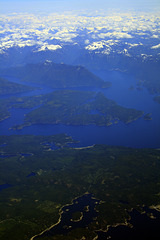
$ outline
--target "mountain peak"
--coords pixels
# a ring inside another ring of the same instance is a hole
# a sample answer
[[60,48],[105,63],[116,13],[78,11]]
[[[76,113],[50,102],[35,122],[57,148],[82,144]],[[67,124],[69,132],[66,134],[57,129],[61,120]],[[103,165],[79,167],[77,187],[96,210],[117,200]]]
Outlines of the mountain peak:
[[46,60],[44,63],[44,65],[51,65],[53,62],[50,60]]

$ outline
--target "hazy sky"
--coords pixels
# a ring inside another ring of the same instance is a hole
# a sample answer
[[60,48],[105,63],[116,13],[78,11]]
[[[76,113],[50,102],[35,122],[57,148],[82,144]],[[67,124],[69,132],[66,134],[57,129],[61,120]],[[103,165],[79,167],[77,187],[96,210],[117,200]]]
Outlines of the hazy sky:
[[114,8],[115,9],[119,9],[123,11],[129,10],[152,11],[155,9],[160,9],[160,0],[0,0],[0,12],[2,13],[13,12],[21,12],[48,11],[50,12],[74,10],[97,10],[101,9],[106,10]]

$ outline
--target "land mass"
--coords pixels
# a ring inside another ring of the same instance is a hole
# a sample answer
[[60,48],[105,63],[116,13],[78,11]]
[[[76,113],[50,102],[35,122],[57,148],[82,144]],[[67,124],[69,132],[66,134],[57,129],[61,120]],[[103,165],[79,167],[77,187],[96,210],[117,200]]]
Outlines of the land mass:
[[123,107],[119,105],[114,101],[107,98],[101,93],[82,91],[64,90],[60,90],[49,94],[19,99],[17,104],[15,103],[12,107],[19,108],[29,108],[37,107],[26,115],[24,120],[24,124],[16,127],[17,128],[34,124],[53,124],[76,125],[87,125],[94,124],[98,126],[108,126],[116,122],[121,121],[125,123],[131,122],[137,119],[143,115],[144,112],[133,109]]
[[16,94],[19,93],[30,91],[34,90],[35,88],[28,86],[27,86],[20,84],[11,82],[6,79],[2,78],[0,78],[0,95]]
[[45,63],[32,64],[28,64],[24,66],[7,69],[3,69],[1,70],[3,74],[5,74],[9,76],[20,78],[22,82],[29,82],[34,83],[43,84],[52,88],[59,88],[80,87],[93,87],[106,88],[111,86],[111,83],[107,81],[106,82],[89,71],[85,68],[81,66],[74,66],[63,64],[59,64],[51,62],[46,61]]
[[[26,92],[35,90],[35,88],[28,86],[27,86],[20,84],[8,81],[7,79],[1,78],[0,79],[0,95],[1,97],[10,95],[12,96],[17,94]],[[12,100],[16,98],[9,97],[7,98],[9,99],[5,98],[0,99],[0,121],[2,121],[9,117],[10,117],[9,107],[10,109],[12,105]]]
[[9,109],[9,105],[8,101],[4,100],[5,99],[0,99],[0,121],[2,121],[8,118],[9,116],[10,118],[10,112],[7,110]]
[[143,119],[149,121],[152,120],[152,113],[148,113],[146,114],[145,114],[143,118],[145,118]]
[[[105,231],[110,226],[114,226],[119,223],[124,224],[131,218],[127,212],[134,208],[142,213],[144,206],[155,208],[160,205],[160,201],[159,197],[160,193],[159,187],[160,181],[160,151],[152,149],[137,149],[122,147],[114,147],[103,145],[96,145],[91,148],[77,149],[71,148],[68,144],[72,139],[66,135],[44,136],[20,135],[0,136],[0,152],[1,156],[0,167],[1,171],[0,180],[0,186],[8,186],[8,188],[2,188],[0,196],[0,239],[17,240],[26,240],[31,239],[60,221],[61,209],[65,206],[72,203],[74,199],[89,193],[93,195],[95,199],[99,199],[99,204],[96,205],[97,217],[85,228],[79,227],[73,230],[69,229],[67,235],[60,234],[52,236],[44,236],[39,238],[44,239],[60,239],[64,240],[82,239],[83,235],[87,240],[92,240],[97,236],[96,231],[101,230]],[[63,145],[62,149],[48,151],[52,143]],[[81,219],[80,213],[76,213],[78,209],[70,216],[75,220]],[[86,201],[84,212],[90,211],[90,206],[87,210],[88,203]],[[36,173],[33,175],[29,173]]]

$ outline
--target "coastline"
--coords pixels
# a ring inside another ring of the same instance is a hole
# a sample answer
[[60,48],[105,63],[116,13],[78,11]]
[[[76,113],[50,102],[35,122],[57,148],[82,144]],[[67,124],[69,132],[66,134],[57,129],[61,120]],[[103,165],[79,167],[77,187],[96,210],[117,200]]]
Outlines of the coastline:
[[57,223],[56,223],[52,225],[51,226],[40,233],[35,235],[31,238],[30,239],[30,240],[34,240],[34,238],[40,236],[44,233],[50,230],[54,227],[58,225],[61,221],[62,215],[64,212],[62,209],[65,207],[72,205],[74,200],[75,200],[85,195],[87,195],[91,193],[87,192],[78,197],[75,197],[75,198],[71,200],[71,204],[67,204],[62,206],[59,211],[59,216],[60,216]]

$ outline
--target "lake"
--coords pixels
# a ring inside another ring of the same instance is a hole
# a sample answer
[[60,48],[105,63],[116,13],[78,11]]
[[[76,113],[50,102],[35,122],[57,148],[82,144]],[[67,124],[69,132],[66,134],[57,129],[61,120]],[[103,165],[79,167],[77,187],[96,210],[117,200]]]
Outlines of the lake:
[[[159,239],[158,234],[159,236],[160,212],[157,211],[153,209],[150,209],[146,207],[143,208],[144,212],[143,214],[134,209],[129,213],[131,219],[127,222],[130,224],[130,228],[129,226],[121,225],[114,227],[109,227],[108,231],[106,232],[99,231],[98,234],[98,239],[96,240],[104,240],[108,239],[115,240],[122,240],[120,239],[126,240],[131,239],[129,240],[142,239]],[[150,214],[152,217],[147,216]]]
[[[93,90],[98,92],[101,91],[104,93],[107,98],[114,100],[120,105],[129,108],[133,108],[144,111],[144,114],[152,113],[152,120],[148,121],[141,118],[131,123],[127,124],[120,122],[107,127],[101,127],[93,125],[85,126],[75,126],[53,125],[43,125],[39,124],[30,126],[25,128],[21,130],[8,130],[13,126],[18,124],[22,124],[24,119],[24,115],[31,110],[25,109],[10,109],[11,117],[1,122],[0,123],[0,135],[24,134],[45,135],[49,135],[61,133],[66,133],[71,136],[76,140],[78,140],[81,142],[77,146],[86,146],[96,144],[118,145],[123,146],[139,148],[160,148],[160,106],[157,102],[153,101],[154,94],[153,96],[144,88],[141,90],[137,89],[136,83],[136,79],[132,76],[122,72],[114,71],[109,72],[105,71],[93,71],[96,75],[102,78],[103,80],[112,82],[112,87],[105,89],[97,89],[93,87],[93,89],[81,88],[81,90]],[[35,95],[48,93],[52,91],[52,89],[43,86],[32,84],[26,84],[32,86],[40,88],[34,91],[17,95],[15,96],[31,96]],[[7,79],[14,82],[21,82],[17,79],[11,77]],[[3,96],[4,98],[9,96]]]
[[[79,228],[83,228],[87,227],[90,223],[94,221],[94,217],[95,219],[99,213],[95,210],[95,208],[99,203],[100,201],[93,198],[91,194],[86,194],[82,196],[73,200],[73,204],[65,206],[62,209],[61,216],[59,222],[45,231],[41,234],[37,235],[31,239],[31,240],[44,238],[44,236],[48,237],[48,238],[58,234],[62,234],[64,235],[75,229]],[[75,221],[73,218],[74,213],[76,213],[79,212],[82,214],[80,218],[77,218]]]

